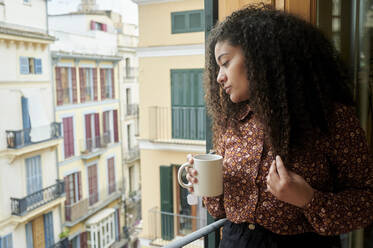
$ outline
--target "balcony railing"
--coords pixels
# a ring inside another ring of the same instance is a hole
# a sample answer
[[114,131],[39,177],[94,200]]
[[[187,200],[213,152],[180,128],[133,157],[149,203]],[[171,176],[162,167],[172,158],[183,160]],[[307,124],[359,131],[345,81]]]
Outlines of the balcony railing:
[[127,198],[126,203],[126,214],[127,232],[130,234],[134,232],[136,227],[138,226],[141,221],[141,194],[140,190],[136,191],[131,192],[129,198]]
[[77,92],[73,92],[77,90],[76,89],[70,88],[64,88],[60,89],[57,89],[57,105],[70,104],[72,104],[74,100],[74,93],[76,97]]
[[60,240],[51,247],[55,248],[69,248],[69,240],[66,236],[66,238]]
[[125,68],[125,79],[130,79],[134,78],[138,76],[138,68],[136,67],[129,67]]
[[126,116],[129,116],[138,115],[138,108],[139,110],[138,104],[127,104],[126,107]]
[[11,198],[11,207],[12,215],[22,216],[29,212],[50,202],[60,197],[64,192],[64,182],[59,180],[58,179],[56,184],[31,194],[21,199],[17,198]]
[[74,225],[78,222],[85,218],[86,218],[95,213],[112,201],[118,198],[122,193],[122,181],[118,179],[115,183],[111,184],[107,187],[104,188],[97,192],[92,193],[87,197],[81,199],[77,202],[70,204],[65,204],[65,217],[67,226],[70,227]]
[[149,107],[149,139],[154,140],[162,141],[183,140],[198,140],[202,141],[205,140],[206,134],[205,130],[206,116],[204,107],[166,107],[152,106],[154,107]]
[[61,123],[54,122],[49,125],[26,129],[14,131],[6,130],[7,147],[9,148],[16,149],[24,147],[30,145],[46,141],[53,139],[60,138],[61,136]]
[[129,150],[125,152],[124,159],[126,163],[137,160],[138,158],[139,160],[140,155],[140,151],[138,146],[136,146],[134,147]]
[[109,142],[110,144],[110,138],[111,140],[110,133],[111,132],[105,132],[104,134],[100,136],[96,136],[93,138],[84,139],[80,140],[80,143],[81,151],[83,154],[87,154],[106,147]]
[[[84,102],[90,101],[94,101],[95,92],[94,91],[94,87],[83,87],[85,88],[81,89],[80,93],[83,97],[84,95]],[[97,92],[96,93],[96,98],[97,96]],[[95,90],[97,91],[97,89]]]
[[[169,244],[172,240],[177,239],[201,228],[207,225],[207,220],[204,218],[192,216],[176,214],[167,212],[159,211],[158,207],[153,209],[149,210],[149,222],[151,242],[151,245],[162,246]],[[201,247],[202,243],[199,239],[192,244]]]

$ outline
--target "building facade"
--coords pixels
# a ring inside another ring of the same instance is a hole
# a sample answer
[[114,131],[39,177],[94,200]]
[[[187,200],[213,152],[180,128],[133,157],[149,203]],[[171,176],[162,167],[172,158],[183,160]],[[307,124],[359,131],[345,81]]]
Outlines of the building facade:
[[65,181],[66,200],[62,209],[64,227],[72,247],[120,247],[127,242],[123,234],[123,227],[125,223],[123,202],[124,196],[124,175],[122,163],[122,137],[120,123],[121,116],[119,74],[118,66],[121,59],[117,54],[117,30],[114,24],[111,12],[96,10],[90,1],[83,1],[78,12],[49,16],[50,33],[57,38],[56,43],[51,47],[53,64],[54,100],[57,120],[62,123],[63,142],[58,149],[58,167],[60,179]]
[[57,167],[56,149],[62,142],[61,123],[55,121],[53,106],[51,72],[51,61],[49,55],[49,47],[54,41],[54,37],[48,35],[46,6],[47,2],[43,0],[1,0],[0,5],[0,62],[1,66],[0,93],[1,105],[0,112],[3,117],[0,123],[0,184],[0,247],[4,248],[17,247],[38,248],[50,247],[59,242],[59,235],[61,231],[61,217],[60,210],[65,200],[63,180],[59,180],[59,174]]
[[141,180],[143,229],[141,236],[154,244],[163,245],[163,241],[172,239],[177,236],[182,236],[206,224],[206,210],[202,207],[201,200],[196,206],[189,206],[186,201],[187,191],[179,186],[177,182],[177,170],[180,165],[185,162],[188,153],[205,153],[205,109],[204,105],[202,79],[204,64],[204,0],[166,1],[142,0],[132,1],[138,4],[139,12],[139,46],[137,53],[139,60],[140,128],[139,139],[141,163]]

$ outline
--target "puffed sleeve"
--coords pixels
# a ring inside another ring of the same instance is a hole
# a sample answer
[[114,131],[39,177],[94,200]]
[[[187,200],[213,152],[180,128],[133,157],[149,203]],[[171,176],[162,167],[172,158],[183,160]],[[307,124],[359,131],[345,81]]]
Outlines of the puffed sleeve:
[[[225,211],[224,207],[223,194],[222,195],[215,197],[203,197],[203,202],[211,216],[215,218],[224,218],[225,216]],[[220,135],[219,140],[217,143],[216,152],[216,154],[218,154],[224,157],[225,151],[225,135]]]
[[316,191],[313,198],[310,203],[305,206],[304,210],[304,214],[315,230],[322,235],[337,235],[342,233],[346,233],[359,228],[363,228],[373,222],[373,166],[372,157],[369,153],[366,138],[363,130],[360,126],[360,123],[355,114],[353,108],[343,106],[339,106],[335,114],[332,118],[331,137],[329,141],[329,149],[327,149],[327,156],[336,172],[334,180],[337,193],[324,192]]

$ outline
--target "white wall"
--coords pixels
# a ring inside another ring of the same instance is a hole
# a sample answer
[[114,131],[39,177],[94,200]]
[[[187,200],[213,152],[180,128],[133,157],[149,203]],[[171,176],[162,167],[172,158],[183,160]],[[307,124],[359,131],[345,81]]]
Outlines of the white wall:
[[29,28],[39,29],[45,32],[47,27],[46,20],[46,0],[29,0],[29,3],[26,3],[22,0],[4,0],[5,8],[4,18],[3,21],[10,24],[31,27]]

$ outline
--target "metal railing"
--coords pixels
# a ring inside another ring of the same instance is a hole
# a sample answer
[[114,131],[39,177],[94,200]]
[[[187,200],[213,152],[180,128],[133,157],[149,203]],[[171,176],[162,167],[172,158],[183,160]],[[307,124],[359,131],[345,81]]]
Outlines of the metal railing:
[[126,219],[127,229],[130,234],[134,232],[137,225],[140,223],[141,219],[141,193],[139,189],[138,191],[134,191],[130,193],[129,198],[127,198],[125,208],[126,206]]
[[130,116],[137,115],[138,113],[139,105],[137,104],[127,104],[126,107],[126,116]]
[[[164,246],[169,244],[172,240],[177,239],[181,237],[191,233],[207,225],[207,220],[204,218],[193,216],[172,213],[161,211],[156,207],[149,210],[149,232],[151,240],[151,244],[157,246]],[[202,241],[196,239],[194,245],[202,247]]]
[[123,181],[118,179],[115,183],[111,184],[107,187],[104,188],[99,191],[93,193],[84,198],[81,199],[77,202],[70,204],[65,204],[65,218],[69,225],[81,219],[91,215],[98,209],[100,208],[101,204],[106,204],[115,196],[122,192],[123,184],[122,186]]
[[62,196],[65,191],[64,186],[64,181],[58,180],[56,184],[31,194],[21,199],[17,198],[11,198],[11,209],[12,215],[22,216],[29,212],[50,202]]
[[228,219],[221,219],[213,223],[185,236],[182,238],[175,240],[164,246],[166,248],[179,248],[187,245],[201,238],[204,238],[204,243],[203,247],[206,248],[211,247],[209,243],[209,234],[214,234],[214,247],[219,247],[220,235],[220,228],[224,225],[227,220]]
[[206,137],[205,124],[206,123],[205,108],[203,107],[165,107],[153,106],[149,108],[149,140],[170,141],[177,139],[182,140],[197,140],[204,141]]
[[136,67],[126,67],[125,70],[125,79],[130,79],[134,78],[138,76],[138,68]]
[[66,236],[66,238],[64,238],[60,240],[51,247],[52,248],[69,248],[70,242],[69,244],[69,240]]
[[83,87],[85,88],[81,89],[80,93],[83,97],[84,95],[84,102],[90,101],[94,101],[94,100],[95,92],[96,94],[96,98],[97,96],[97,89],[96,89],[96,93],[94,88],[95,87]]
[[[74,100],[74,90],[73,88],[61,88],[63,89],[58,89],[56,90],[57,94],[57,104],[59,105],[68,104],[72,104]],[[76,93],[75,91],[75,95]],[[76,88],[75,90],[76,91]]]
[[133,147],[127,151],[125,152],[124,157],[124,161],[128,163],[129,162],[133,161],[137,159],[139,159],[140,155],[140,153],[139,146],[134,146],[136,147]]
[[95,136],[94,138],[82,139],[80,141],[81,152],[84,154],[90,153],[97,150],[98,149],[104,148],[108,145],[107,144],[111,142],[111,138],[109,130],[102,135],[100,136]]
[[37,127],[33,128],[18,130],[16,131],[6,130],[7,147],[10,148],[15,148],[15,149],[42,142],[61,137],[61,123],[53,122],[51,124],[44,126]]

